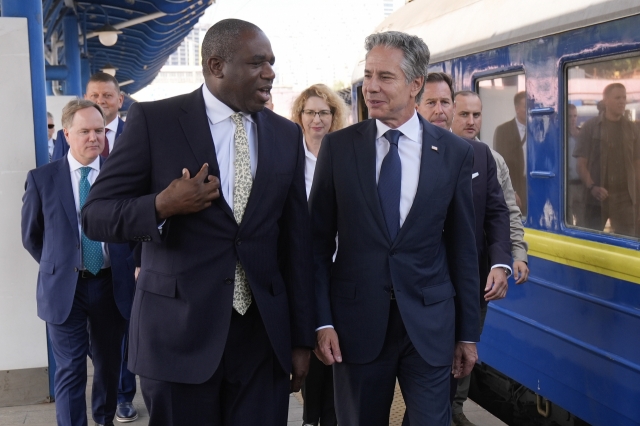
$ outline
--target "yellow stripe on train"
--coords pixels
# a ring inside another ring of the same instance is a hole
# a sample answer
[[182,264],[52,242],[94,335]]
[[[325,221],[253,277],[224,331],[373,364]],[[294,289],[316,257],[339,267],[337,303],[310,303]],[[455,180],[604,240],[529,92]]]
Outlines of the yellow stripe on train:
[[525,239],[529,245],[529,255],[537,257],[554,262],[582,269],[618,279],[640,284],[640,253],[634,250],[609,245],[561,235],[525,228]]

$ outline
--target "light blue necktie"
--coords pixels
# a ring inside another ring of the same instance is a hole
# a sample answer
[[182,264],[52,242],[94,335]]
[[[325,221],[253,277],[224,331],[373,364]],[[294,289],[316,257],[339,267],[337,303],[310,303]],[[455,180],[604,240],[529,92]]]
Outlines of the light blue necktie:
[[400,214],[399,210],[400,202],[402,168],[398,150],[398,142],[402,133],[397,130],[389,130],[383,135],[390,142],[390,147],[389,151],[382,162],[378,182],[378,193],[383,213],[390,239],[393,243],[398,233],[400,228]]
[[[102,247],[100,242],[90,240],[82,231],[81,239],[82,241],[82,246],[83,262],[85,269],[95,275],[97,275],[103,264],[103,258]],[[79,184],[80,208],[82,208],[87,198],[91,186],[88,180],[88,175],[91,170],[91,167],[81,167],[81,178]]]

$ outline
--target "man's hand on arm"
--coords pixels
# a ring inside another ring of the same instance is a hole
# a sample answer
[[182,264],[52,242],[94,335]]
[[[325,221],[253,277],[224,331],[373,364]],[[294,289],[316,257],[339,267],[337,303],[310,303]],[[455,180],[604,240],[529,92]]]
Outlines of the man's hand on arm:
[[326,328],[323,328],[317,331],[317,342],[314,352],[321,361],[326,365],[331,365],[337,362],[338,363],[342,362],[342,358],[337,334],[334,328],[330,327]]
[[475,343],[457,342],[455,348],[452,370],[455,379],[460,379],[470,374],[478,358],[477,351]]
[[218,178],[208,174],[208,165],[206,162],[197,174],[191,179],[189,171],[185,168],[181,177],[172,181],[170,185],[156,196],[155,203],[157,218],[159,222],[163,221],[174,215],[180,215],[198,212],[210,206],[212,202],[220,196],[219,188],[220,184]]
[[513,274],[516,284],[521,284],[527,281],[529,273],[529,269],[527,263],[523,261],[514,261],[513,266]]
[[292,375],[290,383],[290,392],[298,392],[301,388],[304,379],[307,375],[309,370],[310,354],[310,349],[301,347],[295,347],[292,351]]
[[487,280],[485,288],[485,295],[484,297],[486,301],[495,300],[503,299],[506,295],[508,287],[507,277],[507,273],[505,269],[501,267],[496,267],[491,269],[489,274]]

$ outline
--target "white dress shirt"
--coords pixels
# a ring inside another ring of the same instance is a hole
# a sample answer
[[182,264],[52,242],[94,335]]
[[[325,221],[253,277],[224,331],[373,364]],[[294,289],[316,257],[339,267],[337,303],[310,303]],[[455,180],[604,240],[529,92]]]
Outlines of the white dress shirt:
[[[71,181],[77,215],[79,235],[82,236],[82,227],[80,203],[79,185],[81,177],[81,168],[84,166],[74,158],[70,149],[67,156],[69,165]],[[92,163],[87,166],[92,168],[87,177],[90,184],[93,185],[100,171],[100,157],[98,156]],[[103,255],[103,264],[102,269],[110,267],[110,260],[106,248],[105,243],[101,243]]]
[[106,134],[107,139],[109,144],[109,154],[112,152],[115,142],[116,135],[120,119],[117,115],[116,118],[106,125],[105,128],[109,130]]
[[307,149],[306,141],[303,136],[303,144],[305,155],[305,181],[307,200],[309,197],[315,171],[317,160],[316,156],[312,152]]
[[[412,206],[417,190],[420,172],[422,148],[422,134],[423,130],[415,110],[413,116],[406,122],[396,129],[403,133],[398,142],[398,150],[401,163],[402,176],[401,177],[400,218],[400,226],[402,226]],[[377,119],[376,121],[377,132],[376,137],[376,184],[378,181],[382,162],[389,150],[390,144],[383,135],[387,131],[392,129]]]
[[55,142],[53,138],[50,138],[48,141],[48,150],[49,158],[51,159],[53,153],[54,147]]
[[[220,172],[220,186],[223,197],[233,211],[233,191],[235,180],[235,150],[234,135],[236,127],[231,117],[235,112],[229,107],[215,97],[204,84],[202,88],[205,104],[206,111],[213,140]],[[258,143],[257,126],[250,114],[242,113],[244,126],[249,142],[249,151],[252,177],[255,179],[255,175],[257,167],[257,155]]]

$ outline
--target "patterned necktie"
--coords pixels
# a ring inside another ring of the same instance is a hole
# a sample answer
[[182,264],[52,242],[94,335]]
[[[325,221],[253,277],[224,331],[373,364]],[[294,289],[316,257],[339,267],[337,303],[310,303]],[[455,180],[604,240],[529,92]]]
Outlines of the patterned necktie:
[[400,229],[400,215],[399,211],[401,188],[401,178],[402,174],[401,163],[398,151],[398,142],[402,133],[397,130],[389,130],[383,135],[390,143],[389,151],[382,161],[378,182],[378,193],[390,240],[394,241]]
[[[82,248],[83,262],[85,269],[95,275],[99,272],[103,264],[103,256],[101,243],[88,239],[83,231],[81,236],[82,244]],[[88,180],[88,175],[91,170],[91,167],[81,167],[81,178],[79,183],[80,209],[84,205],[91,186]]]
[[110,130],[111,129],[105,128],[105,142],[103,150],[101,154],[102,157],[106,159],[109,155],[109,140],[107,136]]
[[[233,210],[234,216],[238,224],[241,224],[252,187],[252,180],[248,138],[243,121],[243,117],[241,113],[235,113],[231,117],[236,127],[234,135],[235,155],[234,165],[235,169],[235,180],[233,194]],[[245,271],[239,261],[237,261],[235,275],[233,301],[233,307],[239,314],[244,315],[251,304],[252,300],[251,291]]]

